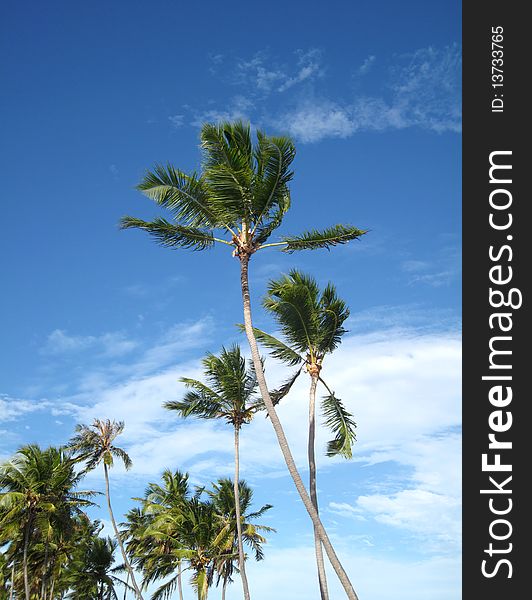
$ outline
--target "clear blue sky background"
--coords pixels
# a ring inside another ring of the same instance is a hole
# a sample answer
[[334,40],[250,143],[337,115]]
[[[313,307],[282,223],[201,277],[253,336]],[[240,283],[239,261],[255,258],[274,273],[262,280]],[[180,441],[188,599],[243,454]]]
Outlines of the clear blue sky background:
[[[116,471],[115,503],[120,513],[165,466],[188,469],[194,479],[205,483],[231,471],[230,433],[219,425],[178,422],[159,407],[162,401],[180,395],[179,375],[199,374],[199,359],[207,351],[240,339],[233,326],[241,320],[237,262],[223,249],[202,253],[162,250],[139,232],[119,232],[117,222],[124,213],[147,218],[157,212],[134,188],[148,167],[167,160],[187,171],[199,168],[198,125],[206,120],[243,117],[268,132],[292,134],[298,147],[292,191],[293,207],[281,231],[285,234],[344,221],[371,230],[360,242],[335,250],[290,256],[267,250],[254,257],[252,278],[258,325],[272,328],[258,306],[267,280],[295,266],[313,273],[322,284],[332,279],[351,308],[350,332],[337,356],[330,358],[330,379],[357,419],[359,430],[355,460],[349,463],[322,460],[320,479],[322,513],[363,599],[430,600],[459,598],[459,534],[460,110],[460,2],[271,2],[265,5],[240,2],[59,2],[6,4],[0,18],[2,216],[0,317],[1,321],[0,456],[6,457],[24,442],[61,443],[69,437],[76,422],[107,416],[126,420],[124,443],[136,465],[129,476]],[[266,581],[274,573],[284,591],[278,598],[318,598],[313,578],[311,530],[285,474],[267,422],[252,424],[243,453],[244,474],[256,490],[257,501],[275,504],[267,521],[279,530],[269,543],[266,562],[250,572],[256,600],[273,597]],[[303,381],[282,413],[301,467],[304,471],[305,385]],[[267,370],[273,382],[286,376],[281,366],[270,363]]]

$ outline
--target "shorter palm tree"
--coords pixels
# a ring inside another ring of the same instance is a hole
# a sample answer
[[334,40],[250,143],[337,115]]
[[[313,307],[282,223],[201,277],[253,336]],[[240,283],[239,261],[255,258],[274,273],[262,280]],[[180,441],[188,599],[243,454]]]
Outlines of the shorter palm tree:
[[[339,455],[351,459],[356,424],[342,402],[329,387],[322,377],[324,357],[336,349],[346,331],[343,325],[350,313],[344,301],[339,298],[333,285],[329,283],[322,292],[316,281],[311,277],[293,269],[289,274],[270,282],[267,295],[262,303],[280,327],[286,343],[255,327],[254,331],[258,341],[271,350],[272,356],[283,361],[286,365],[299,367],[288,381],[271,395],[276,404],[289,392],[304,368],[310,376],[309,405],[308,458],[310,481],[309,489],[312,502],[318,513],[318,502],[316,484],[315,441],[315,410],[317,385],[320,381],[327,391],[322,403],[325,424],[335,436],[327,445],[327,456]],[[321,541],[315,528],[315,544],[321,599],[328,600],[328,593]]]
[[76,491],[76,487],[84,475],[75,471],[75,461],[64,449],[52,447],[41,449],[38,445],[32,444],[20,448],[12,459],[0,466],[0,543],[10,542],[13,563],[22,564],[22,577],[25,600],[30,600],[32,595],[45,595],[49,571],[52,546],[55,537],[70,532],[74,516],[82,514],[82,508],[93,505],[89,498],[96,493],[88,491]]
[[70,564],[66,577],[70,590],[67,598],[71,600],[118,600],[116,585],[124,586],[127,584],[116,575],[124,571],[124,567],[120,565],[114,566],[114,554],[118,543],[110,537],[102,538],[97,535],[93,535],[78,548]]
[[115,534],[122,556],[136,595],[139,600],[143,600],[141,592],[137,583],[117,526],[111,504],[109,478],[109,469],[114,465],[114,458],[120,459],[127,471],[131,468],[132,462],[129,456],[125,451],[114,444],[115,439],[124,431],[124,423],[115,421],[95,419],[90,426],[80,424],[76,426],[76,434],[69,443],[69,447],[75,451],[80,459],[86,462],[86,470],[92,470],[102,463],[104,472],[106,497],[110,517]]
[[[224,600],[227,584],[232,581],[232,576],[235,570],[235,558],[240,556],[238,546],[238,531],[236,513],[236,505],[234,491],[234,482],[228,478],[222,478],[212,485],[213,489],[208,493],[220,521],[221,529],[218,538],[223,544],[225,551],[218,559],[216,569],[218,575],[217,586],[222,581],[222,600]],[[273,505],[267,504],[256,511],[250,512],[253,495],[251,487],[241,479],[238,484],[239,493],[238,498],[238,504],[241,514],[241,522],[240,529],[242,533],[242,541],[248,544],[252,549],[257,561],[263,560],[264,556],[262,546],[267,540],[261,533],[274,532],[273,528],[252,522],[271,509]]]
[[249,586],[245,569],[245,559],[243,547],[239,487],[239,467],[240,463],[239,436],[242,425],[250,422],[257,411],[265,409],[263,402],[255,397],[257,386],[256,374],[251,362],[249,370],[237,344],[228,350],[223,347],[220,356],[210,353],[202,360],[207,384],[194,379],[184,378],[180,380],[189,389],[182,400],[165,402],[164,407],[176,411],[183,417],[195,416],[201,418],[210,419],[221,418],[233,426],[234,436],[235,471],[233,493],[236,519],[239,566],[245,600],[250,598]]

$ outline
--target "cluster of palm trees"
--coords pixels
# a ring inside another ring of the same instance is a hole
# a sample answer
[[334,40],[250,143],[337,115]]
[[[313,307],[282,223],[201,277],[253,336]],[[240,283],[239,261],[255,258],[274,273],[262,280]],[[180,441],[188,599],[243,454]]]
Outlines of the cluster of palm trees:
[[[128,593],[141,600],[148,586],[162,580],[150,597],[154,600],[169,598],[176,589],[183,600],[183,573],[191,571],[190,582],[199,600],[205,600],[212,585],[221,586],[223,599],[227,586],[238,571],[239,538],[249,546],[256,560],[263,560],[264,533],[275,530],[254,522],[270,509],[271,505],[262,506],[258,511],[251,511],[253,492],[244,480],[239,482],[238,491],[240,526],[237,531],[233,480],[220,479],[208,488],[189,485],[188,474],[178,471],[164,470],[160,483],[149,483],[143,497],[134,499],[140,504],[126,513],[124,522],[117,526],[112,508],[109,487],[109,469],[118,457],[128,469],[132,463],[126,452],[114,444],[114,440],[123,430],[123,423],[95,420],[91,426],[80,425],[67,447],[42,449],[36,445],[24,446],[8,461],[0,466],[0,600],[55,600],[67,598],[74,600],[118,600],[120,587],[126,599]],[[86,511],[97,491],[79,491],[78,486],[87,473],[99,464],[103,465],[107,504],[115,538],[101,536],[102,523],[90,519]],[[122,563],[116,563],[117,546],[121,550]]]
[[[138,189],[170,213],[171,219],[158,217],[150,221],[124,216],[121,227],[143,229],[165,247],[204,250],[219,244],[229,247],[233,257],[239,261],[243,314],[243,326],[252,356],[248,364],[238,344],[204,356],[204,381],[182,378],[186,390],[182,399],[165,401],[165,407],[185,418],[222,419],[234,429],[234,480],[221,479],[210,490],[189,488],[187,474],[165,470],[160,484],[150,484],[120,527],[115,521],[109,491],[109,470],[118,457],[127,469],[132,465],[127,454],[114,443],[124,424],[96,419],[91,426],[80,425],[66,449],[56,450],[72,468],[72,484],[65,494],[68,540],[79,532],[92,492],[72,492],[85,473],[101,465],[104,473],[107,504],[116,542],[99,537],[93,523],[85,545],[77,543],[74,553],[57,541],[59,510],[48,510],[47,485],[36,493],[15,470],[30,446],[20,450],[14,459],[2,467],[0,502],[0,525],[5,525],[0,542],[6,544],[4,578],[15,598],[50,600],[68,595],[73,598],[114,598],[118,572],[126,577],[123,586],[141,600],[147,586],[163,578],[152,598],[170,598],[176,590],[183,600],[183,570],[192,571],[191,581],[199,600],[204,600],[211,585],[221,585],[223,599],[227,585],[238,572],[241,580],[244,600],[251,600],[244,545],[250,546],[257,560],[262,559],[263,534],[271,529],[251,523],[271,507],[267,505],[250,513],[251,489],[239,478],[241,429],[260,411],[265,411],[274,429],[285,463],[313,525],[320,599],[329,600],[324,552],[350,600],[359,599],[319,517],[315,461],[316,397],[318,386],[323,386],[322,410],[325,424],[333,436],[327,447],[327,455],[351,457],[356,425],[351,415],[323,377],[324,360],[340,343],[349,311],[331,283],[322,290],[312,277],[295,270],[271,282],[262,305],[275,321],[280,332],[279,337],[253,327],[249,281],[250,260],[257,251],[276,246],[285,253],[331,247],[358,239],[366,232],[352,226],[340,225],[268,241],[281,224],[291,202],[289,184],[293,176],[294,144],[288,137],[268,136],[258,130],[254,143],[249,124],[240,122],[203,125],[201,131],[202,173],[187,174],[169,165],[159,165],[146,174]],[[308,433],[308,490],[298,470],[276,409],[303,371],[309,376]],[[74,575],[65,575],[95,554],[112,556],[117,543],[123,563],[107,570],[93,592],[76,592]],[[276,389],[268,388],[258,344],[295,371]],[[29,571],[28,564],[39,557],[40,562]],[[61,567],[65,577],[53,574]]]
[[[287,136],[269,136],[257,130],[255,144],[248,123],[238,121],[203,125],[200,135],[202,156],[201,172],[188,174],[170,165],[158,165],[146,174],[138,189],[169,213],[170,218],[158,217],[150,221],[128,216],[122,219],[121,227],[143,229],[162,246],[202,251],[217,245],[228,246],[240,264],[240,281],[244,321],[242,328],[246,335],[252,357],[252,376],[259,390],[261,403],[252,402],[244,406],[243,417],[236,417],[232,409],[223,408],[224,417],[235,429],[235,473],[238,474],[238,435],[241,425],[249,420],[262,403],[275,432],[287,468],[314,527],[320,593],[322,600],[329,600],[322,549],[326,554],[349,599],[359,599],[320,519],[316,491],[316,474],[314,454],[315,420],[315,394],[319,382],[328,390],[323,405],[326,423],[334,432],[335,438],[328,444],[328,454],[350,457],[355,424],[341,401],[325,383],[321,375],[324,357],[337,346],[344,331],[342,325],[348,315],[347,306],[337,297],[333,285],[328,285],[321,293],[313,278],[294,271],[288,276],[272,283],[263,306],[273,314],[281,328],[287,343],[253,327],[249,278],[250,259],[258,251],[275,247],[287,253],[305,250],[326,249],[358,239],[366,232],[353,226],[340,224],[321,230],[312,230],[299,235],[283,236],[270,243],[269,238],[280,226],[291,204],[289,184],[293,177],[292,164],[295,157],[295,145]],[[310,474],[309,491],[305,486],[296,465],[275,406],[287,394],[304,367],[310,377],[308,454]],[[216,416],[218,390],[198,382],[184,381],[191,389],[187,401],[166,404],[186,416],[194,414],[209,418]],[[273,356],[300,369],[278,390],[270,392],[265,378],[263,362],[259,352],[258,340],[270,349]],[[208,379],[217,378],[215,361],[236,360],[239,350],[235,347],[231,351],[223,350],[219,359],[209,354],[205,363]],[[250,597],[242,551],[239,547],[239,561],[245,600]]]

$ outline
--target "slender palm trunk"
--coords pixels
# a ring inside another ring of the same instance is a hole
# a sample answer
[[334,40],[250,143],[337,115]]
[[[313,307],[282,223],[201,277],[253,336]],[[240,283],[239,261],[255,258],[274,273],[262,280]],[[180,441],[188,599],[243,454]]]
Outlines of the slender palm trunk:
[[222,591],[221,600],[225,600],[226,590],[228,579],[224,577]]
[[51,586],[49,600],[53,600],[55,584],[56,580],[55,576],[53,576]]
[[242,537],[241,516],[239,485],[239,426],[235,425],[234,430],[235,462],[234,490],[235,504],[235,511],[237,530],[237,537],[239,557],[239,567],[242,583],[244,596],[245,600],[250,600],[250,596],[247,576],[245,570],[245,562]]
[[126,600],[128,587],[129,583],[129,573],[128,571],[126,578],[126,584],[124,587],[124,591],[123,600]]
[[127,557],[120,534],[118,530],[111,505],[108,469],[107,465],[104,462],[104,469],[107,501],[110,517],[117,541],[121,550],[125,565],[131,579],[138,600],[144,600],[135,579],[132,567]]
[[337,556],[315,508],[306,490],[296,466],[283,429],[270,396],[266,382],[257,343],[254,335],[251,314],[251,306],[248,275],[249,255],[243,253],[240,257],[241,267],[241,282],[245,329],[251,352],[252,358],[257,376],[258,385],[270,419],[278,440],[279,445],[289,472],[294,482],[295,486],[321,540],[330,562],[350,600],[358,600],[358,597],[346,573]]
[[26,525],[26,529],[24,537],[23,558],[23,573],[24,583],[25,599],[30,600],[30,590],[28,572],[28,553],[30,533],[32,524],[32,517],[30,517]]
[[47,538],[45,546],[45,554],[44,559],[42,579],[41,590],[41,596],[44,600],[45,594],[47,579],[48,556],[49,552],[49,542]]
[[179,600],[183,600],[182,576],[182,562],[179,558],[177,566],[178,568],[178,586]]
[[[317,513],[319,514],[316,479],[315,444],[315,404],[316,390],[318,379],[317,375],[312,375],[309,396],[309,422],[308,445],[309,481],[309,490],[312,503]],[[321,599],[326,600],[329,598],[322,546],[322,542],[315,526],[314,531],[315,550]]]
[[14,589],[15,569],[15,563],[14,560],[12,565],[11,572],[11,580],[9,600],[13,600],[14,594]]

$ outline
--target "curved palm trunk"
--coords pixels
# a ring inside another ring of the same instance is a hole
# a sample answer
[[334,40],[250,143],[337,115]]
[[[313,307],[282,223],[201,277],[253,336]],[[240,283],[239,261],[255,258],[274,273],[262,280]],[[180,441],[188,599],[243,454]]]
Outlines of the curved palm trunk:
[[257,343],[254,335],[251,314],[251,306],[248,275],[249,255],[244,254],[240,256],[241,268],[241,286],[242,292],[245,329],[257,377],[258,385],[270,419],[278,440],[279,445],[289,472],[304,505],[322,542],[330,562],[350,600],[359,600],[350,581],[337,556],[315,508],[306,490],[296,466],[283,429],[270,396],[266,382]]
[[110,517],[117,541],[121,550],[125,565],[131,579],[138,600],[144,600],[135,579],[132,567],[127,557],[122,541],[121,536],[118,530],[112,508],[110,499],[109,478],[107,465],[104,462],[104,467],[106,491],[106,496]]
[[237,537],[239,557],[239,567],[242,583],[244,596],[245,600],[250,600],[250,596],[247,576],[245,570],[245,563],[242,536],[240,500],[239,487],[239,427],[235,425],[234,432],[235,460],[234,492],[235,502],[235,511],[237,530]]
[[[315,404],[316,390],[318,379],[317,375],[312,375],[309,396],[309,423],[308,446],[309,480],[309,488],[311,501],[317,513],[319,514],[316,484],[315,440]],[[329,598],[321,540],[315,526],[314,528],[314,535],[316,559],[321,599],[326,600]]]

